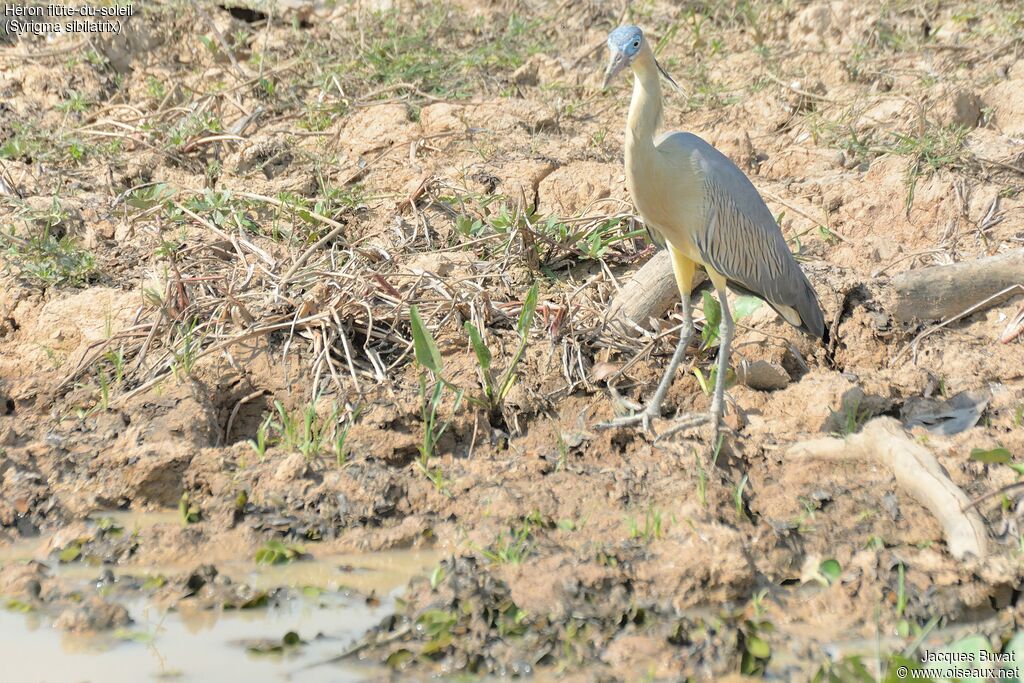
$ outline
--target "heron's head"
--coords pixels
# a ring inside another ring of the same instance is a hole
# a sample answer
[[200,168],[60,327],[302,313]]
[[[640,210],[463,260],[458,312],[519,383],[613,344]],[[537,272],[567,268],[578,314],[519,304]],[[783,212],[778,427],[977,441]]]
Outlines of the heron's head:
[[[631,65],[634,61],[644,50],[647,39],[641,29],[634,25],[626,25],[618,28],[610,33],[607,42],[610,53],[610,57],[605,76],[603,87],[607,87],[619,72]],[[678,88],[677,84],[661,66],[656,59],[652,59],[657,69],[674,87]]]
[[604,87],[607,87],[617,74],[632,63],[632,62],[640,52],[645,40],[644,33],[638,26],[626,25],[618,28],[610,33],[607,42],[610,53],[609,63],[605,74]]

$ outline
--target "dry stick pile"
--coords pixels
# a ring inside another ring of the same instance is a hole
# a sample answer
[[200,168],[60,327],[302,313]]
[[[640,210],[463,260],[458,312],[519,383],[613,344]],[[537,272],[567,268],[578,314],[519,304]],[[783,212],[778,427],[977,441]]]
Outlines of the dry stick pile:
[[[206,230],[215,241],[200,240],[188,248],[162,253],[156,268],[165,272],[165,290],[149,297],[137,313],[134,325],[93,346],[59,387],[70,387],[115,347],[135,368],[134,388],[113,400],[115,405],[129,400],[178,370],[212,354],[223,353],[231,360],[231,349],[277,332],[285,337],[281,355],[289,353],[296,333],[310,341],[314,397],[323,391],[323,378],[329,378],[338,392],[363,394],[363,384],[392,380],[395,368],[410,360],[411,341],[407,335],[408,306],[415,303],[436,329],[451,323],[457,330],[469,319],[481,330],[514,323],[521,301],[500,302],[494,294],[521,289],[505,275],[510,260],[522,260],[526,247],[545,243],[525,218],[518,237],[491,235],[477,242],[510,239],[499,262],[482,255],[472,275],[456,278],[402,270],[382,248],[361,246],[365,240],[345,240],[346,217],[329,218],[304,209],[301,216],[331,229],[289,263],[276,260],[245,235],[241,227],[231,234],[175,200],[172,206],[194,226]],[[563,391],[588,380],[584,346],[607,343],[599,333],[605,288],[592,279],[570,291],[554,292],[538,307],[540,325],[559,346],[560,364],[568,385]],[[395,241],[403,251],[416,251],[421,240],[429,240],[427,222],[412,224],[399,219],[394,222]],[[250,193],[232,193],[252,203],[253,216],[260,210],[299,213],[279,200]],[[573,219],[573,244],[616,215],[598,214]],[[576,256],[571,245],[547,244],[548,254],[559,257]],[[428,208],[434,201],[426,194],[422,200]],[[598,280],[612,279],[606,268]]]

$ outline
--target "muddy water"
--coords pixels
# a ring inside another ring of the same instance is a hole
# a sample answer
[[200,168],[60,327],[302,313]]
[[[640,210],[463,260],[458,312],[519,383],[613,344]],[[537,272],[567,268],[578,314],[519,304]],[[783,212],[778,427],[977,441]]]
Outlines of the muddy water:
[[[371,672],[347,664],[306,667],[334,656],[386,613],[387,604],[372,609],[359,601],[320,601],[314,603],[301,600],[282,608],[245,612],[166,613],[143,604],[127,605],[135,622],[128,631],[92,636],[71,635],[52,629],[46,619],[0,611],[0,635],[8,652],[17,656],[7,657],[5,680],[58,682],[87,681],[110,683],[155,680],[195,681],[199,682],[289,680],[305,682],[365,680]],[[288,654],[253,654],[240,641],[259,639],[280,639],[289,631],[295,631],[304,640],[311,641]]]
[[[379,672],[352,663],[317,665],[339,653],[392,610],[395,598],[411,577],[438,563],[439,554],[427,551],[393,551],[369,554],[340,554],[265,568],[243,560],[216,564],[220,573],[262,589],[285,587],[304,589],[307,594],[268,608],[251,610],[198,610],[184,607],[170,612],[137,598],[122,601],[134,621],[128,628],[97,634],[71,634],[52,628],[52,615],[0,610],[0,651],[6,652],[3,680],[34,682],[84,681],[109,683],[166,680],[206,683],[238,680],[259,681],[297,681],[301,683],[363,681]],[[39,558],[47,539],[38,538],[0,549],[0,565]],[[87,586],[103,569],[79,564],[50,566],[54,573]],[[177,521],[176,515],[127,515],[106,515],[127,529]],[[257,641],[278,643],[289,630],[297,633],[304,643],[281,652],[259,653],[247,647]],[[113,568],[115,574],[141,576],[173,573],[181,567],[137,567]],[[373,594],[380,599],[368,604],[365,594]]]

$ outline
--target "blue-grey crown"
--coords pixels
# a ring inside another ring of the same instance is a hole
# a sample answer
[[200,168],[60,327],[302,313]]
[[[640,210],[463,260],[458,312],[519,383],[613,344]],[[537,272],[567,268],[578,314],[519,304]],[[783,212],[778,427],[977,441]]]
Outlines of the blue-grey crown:
[[639,27],[632,25],[626,25],[618,28],[611,32],[608,38],[608,45],[611,50],[621,52],[632,58],[638,53],[643,41],[643,32]]

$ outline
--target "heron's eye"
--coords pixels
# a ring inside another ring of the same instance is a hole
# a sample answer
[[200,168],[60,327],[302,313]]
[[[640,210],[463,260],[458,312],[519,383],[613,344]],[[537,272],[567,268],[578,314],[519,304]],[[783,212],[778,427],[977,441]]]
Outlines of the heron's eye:
[[640,42],[639,40],[635,40],[632,45],[632,46],[634,49],[638,49],[640,46]]

